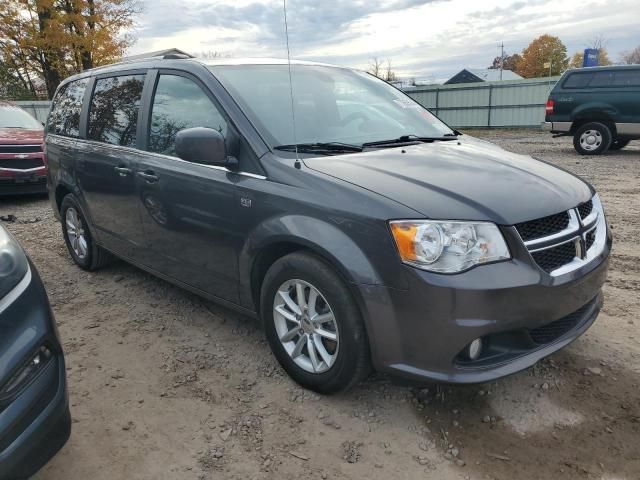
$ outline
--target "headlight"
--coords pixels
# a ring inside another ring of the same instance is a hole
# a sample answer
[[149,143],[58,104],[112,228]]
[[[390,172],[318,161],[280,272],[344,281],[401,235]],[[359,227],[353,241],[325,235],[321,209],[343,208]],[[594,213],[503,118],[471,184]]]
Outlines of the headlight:
[[18,284],[26,274],[28,270],[28,263],[25,255],[21,248],[9,233],[2,227],[0,227],[0,298],[2,298]]
[[428,271],[443,273],[454,273],[469,269],[475,265],[509,259],[510,253],[501,232],[495,224],[486,222],[432,221],[428,220],[422,221],[408,220],[390,222],[390,226],[401,258],[403,262]]

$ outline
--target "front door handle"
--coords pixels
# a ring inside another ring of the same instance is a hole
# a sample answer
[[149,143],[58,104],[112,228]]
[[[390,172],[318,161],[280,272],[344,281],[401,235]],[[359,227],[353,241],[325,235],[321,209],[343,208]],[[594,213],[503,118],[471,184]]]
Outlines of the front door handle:
[[147,183],[155,183],[159,181],[159,178],[154,172],[150,171],[140,171],[136,173],[140,178],[144,179]]
[[125,167],[114,167],[114,169],[121,177],[125,177],[129,175],[133,171],[129,168]]

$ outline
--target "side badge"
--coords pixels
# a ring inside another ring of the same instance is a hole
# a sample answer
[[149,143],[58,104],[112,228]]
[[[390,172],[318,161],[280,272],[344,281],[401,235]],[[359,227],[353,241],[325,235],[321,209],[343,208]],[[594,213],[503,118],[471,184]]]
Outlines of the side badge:
[[251,208],[252,204],[252,200],[249,198],[241,197],[240,202],[242,207],[249,208]]

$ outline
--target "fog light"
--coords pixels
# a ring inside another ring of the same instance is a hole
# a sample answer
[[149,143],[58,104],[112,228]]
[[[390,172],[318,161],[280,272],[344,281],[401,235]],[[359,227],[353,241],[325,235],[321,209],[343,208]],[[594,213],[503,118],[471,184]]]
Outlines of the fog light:
[[21,369],[16,372],[13,376],[4,386],[0,391],[0,395],[7,395],[12,393],[18,389],[36,375],[52,356],[52,352],[45,346],[42,346],[29,360]]
[[467,348],[467,355],[470,360],[476,360],[480,356],[482,349],[482,338],[477,338],[470,343]]

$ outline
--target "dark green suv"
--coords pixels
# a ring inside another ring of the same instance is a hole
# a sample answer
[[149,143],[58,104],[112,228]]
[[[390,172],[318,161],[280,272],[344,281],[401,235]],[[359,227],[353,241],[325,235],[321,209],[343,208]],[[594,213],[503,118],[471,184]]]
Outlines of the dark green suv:
[[596,67],[567,70],[551,92],[546,107],[545,121],[542,125],[542,129],[556,134],[573,136],[575,150],[582,155],[597,155],[609,150],[618,150],[625,147],[631,140],[640,138],[640,65]]

